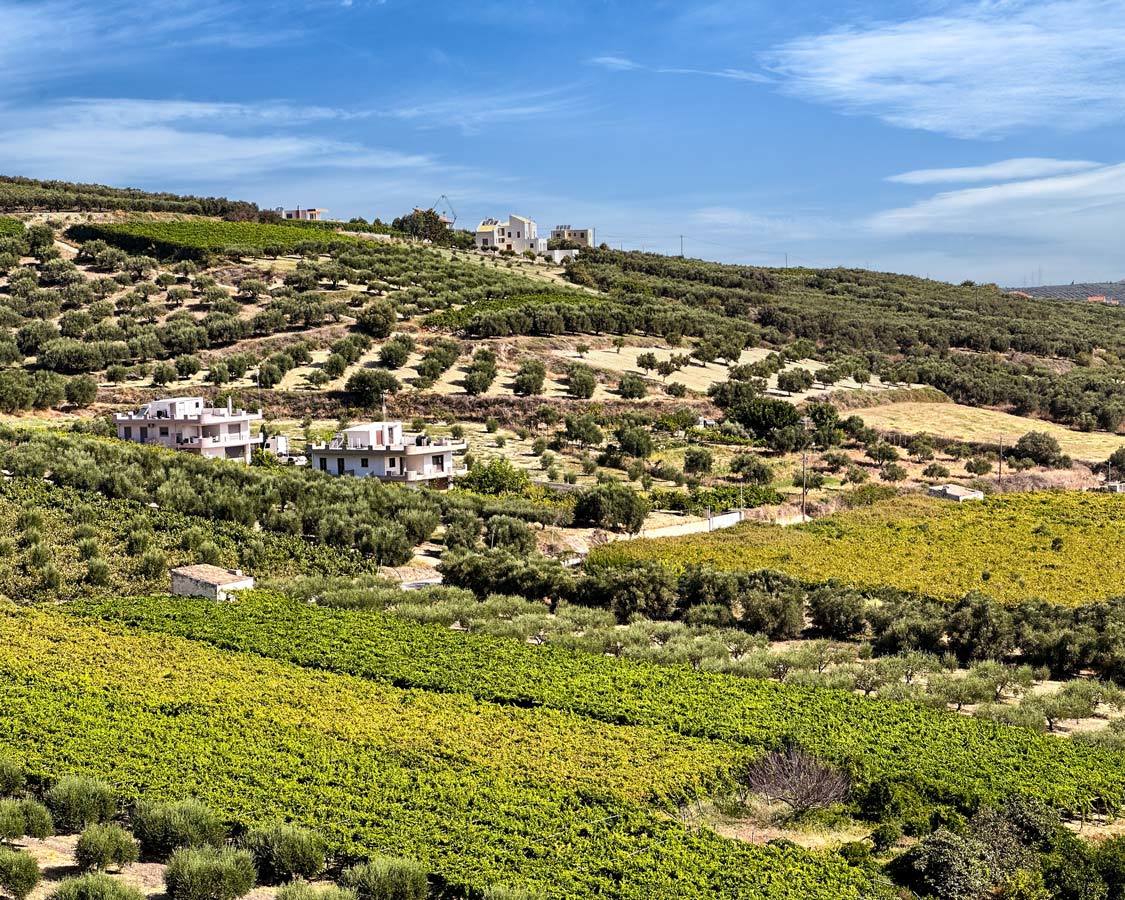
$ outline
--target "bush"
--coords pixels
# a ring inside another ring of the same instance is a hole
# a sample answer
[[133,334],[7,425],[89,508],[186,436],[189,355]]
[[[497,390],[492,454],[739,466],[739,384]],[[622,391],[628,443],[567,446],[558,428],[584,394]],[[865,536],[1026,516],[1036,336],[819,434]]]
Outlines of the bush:
[[104,874],[98,873],[63,880],[51,896],[49,900],[145,900],[145,895],[140,891]]
[[53,835],[53,823],[49,810],[44,806],[36,801],[28,799],[9,799],[0,801],[0,839],[13,841],[25,836],[40,839]]
[[159,860],[167,859],[176,849],[183,847],[198,847],[221,844],[226,836],[226,828],[217,815],[206,805],[196,800],[186,800],[172,803],[139,803],[134,813],[133,830],[140,844],[141,850],[146,857]]
[[288,824],[279,824],[251,830],[245,837],[243,844],[253,857],[259,880],[268,884],[289,881],[299,877],[309,879],[316,877],[324,868],[327,843],[319,834]]
[[531,553],[536,549],[535,537],[527,523],[519,519],[504,515],[493,515],[486,522],[486,540],[489,548],[504,547],[513,552],[524,554]]
[[25,770],[21,763],[8,757],[0,757],[0,797],[10,797],[22,790],[26,782]]
[[89,825],[109,820],[116,813],[116,801],[112,787],[104,782],[92,778],[77,776],[69,776],[61,779],[46,792],[45,799],[57,828],[64,833],[72,833],[80,831]]
[[365,863],[346,870],[342,879],[345,886],[353,889],[361,900],[426,900],[428,889],[428,873],[424,866],[412,860],[392,857],[375,857]]
[[0,886],[16,900],[24,900],[40,881],[40,871],[36,860],[28,854],[7,848],[0,848]]
[[890,849],[903,837],[902,827],[896,823],[889,822],[878,825],[871,833],[871,839],[876,852],[881,853]]
[[275,900],[358,900],[355,892],[350,889],[334,885],[320,886],[314,887],[305,881],[297,880],[281,887],[277,892]]
[[535,896],[521,888],[513,888],[501,886],[493,886],[485,889],[483,896],[483,900],[535,900]]
[[86,828],[78,840],[75,851],[76,860],[81,868],[88,870],[104,870],[111,867],[121,868],[138,859],[138,847],[132,836],[117,824],[95,824]]
[[182,848],[172,854],[164,874],[164,880],[170,900],[234,900],[247,894],[255,885],[255,871],[253,858],[247,850],[205,848]]
[[713,455],[708,449],[693,447],[685,450],[684,465],[684,471],[693,474],[709,473],[712,469],[713,465]]

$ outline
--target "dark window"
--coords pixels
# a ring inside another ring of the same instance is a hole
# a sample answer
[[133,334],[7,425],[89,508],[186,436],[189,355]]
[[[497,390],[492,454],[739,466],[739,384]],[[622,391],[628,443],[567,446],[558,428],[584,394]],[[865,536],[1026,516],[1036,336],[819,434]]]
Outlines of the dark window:
[[444,469],[444,455],[436,455],[432,457],[432,463],[434,467],[440,471]]
[[319,458],[319,467],[321,471],[327,471],[327,459],[323,457]]
[[159,427],[159,435],[162,437],[166,437],[169,435],[169,431],[168,427]]
[[130,426],[126,426],[123,431],[124,439],[132,439],[132,429]]
[[342,475],[345,473],[345,458],[341,457],[337,459],[337,474]]
[[361,467],[365,469],[369,467],[369,458],[361,458]]

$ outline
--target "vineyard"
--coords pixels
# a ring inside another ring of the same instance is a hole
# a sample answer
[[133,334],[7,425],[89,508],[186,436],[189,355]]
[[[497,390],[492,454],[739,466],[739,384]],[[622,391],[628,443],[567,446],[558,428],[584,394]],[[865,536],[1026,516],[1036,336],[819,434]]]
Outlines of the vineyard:
[[225,221],[209,219],[185,219],[176,221],[157,222],[136,220],[117,224],[92,224],[72,227],[69,234],[82,241],[100,239],[131,252],[150,253],[159,257],[184,258],[201,258],[216,252],[228,251],[250,255],[262,255],[273,250],[286,251],[305,245],[327,245],[355,243],[355,238],[324,230],[315,231],[276,224]]
[[726,570],[776,569],[808,581],[836,580],[860,587],[892,587],[955,600],[973,590],[1010,603],[1034,597],[1062,604],[1077,604],[1125,594],[1125,525],[1123,500],[1112,494],[1049,493],[1004,495],[961,505],[921,497],[904,498],[842,513],[805,525],[787,528],[749,524],[733,529],[690,537],[622,542],[596,550],[594,559],[615,564],[637,559],[657,560],[676,569],[690,563],[707,563]]
[[654,897],[807,900],[882,896],[871,871],[849,867],[841,857],[778,847],[750,847],[678,825],[653,810],[719,782],[740,752],[731,744],[686,736],[657,725],[612,725],[544,706],[526,709],[484,702],[464,693],[418,690],[221,650],[178,638],[78,620],[57,612],[10,610],[0,615],[0,740],[39,777],[82,774],[111,779],[126,798],[173,799],[194,795],[245,826],[287,820],[322,832],[337,853],[360,856],[387,851],[418,859],[460,893],[487,883],[521,883],[549,900],[602,897],[629,900]]
[[1096,808],[1116,809],[1125,802],[1125,770],[1118,755],[1024,730],[908,704],[869,700],[842,691],[797,687],[633,661],[586,655],[552,647],[533,648],[512,641],[418,625],[367,612],[316,608],[259,592],[230,607],[183,600],[123,599],[77,607],[76,614],[109,619],[146,632],[159,632],[295,664],[308,669],[346,673],[363,679],[529,709],[551,709],[606,723],[661,728],[735,747],[762,749],[787,739],[849,770],[861,787],[903,780],[917,785],[932,801],[970,810],[980,803],[1015,796],[1033,797],[1076,813]]

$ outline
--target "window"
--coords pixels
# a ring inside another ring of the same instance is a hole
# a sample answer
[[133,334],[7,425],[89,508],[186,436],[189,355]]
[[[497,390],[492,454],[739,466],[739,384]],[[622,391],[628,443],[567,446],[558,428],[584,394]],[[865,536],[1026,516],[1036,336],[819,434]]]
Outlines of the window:
[[158,432],[160,437],[166,437],[169,435],[169,431],[168,427],[160,427]]
[[369,458],[361,458],[360,463],[362,468],[366,469],[369,468]]
[[327,460],[324,456],[319,459],[319,469],[322,471],[327,471]]
[[147,427],[141,426],[139,433],[139,441],[143,442],[147,441],[148,433]]
[[396,468],[397,459],[391,456],[388,461],[388,469],[392,469]]
[[123,431],[123,435],[125,439],[132,439],[132,429],[130,426],[126,426]]
[[433,467],[439,471],[444,471],[444,455],[438,455],[432,456],[432,463]]

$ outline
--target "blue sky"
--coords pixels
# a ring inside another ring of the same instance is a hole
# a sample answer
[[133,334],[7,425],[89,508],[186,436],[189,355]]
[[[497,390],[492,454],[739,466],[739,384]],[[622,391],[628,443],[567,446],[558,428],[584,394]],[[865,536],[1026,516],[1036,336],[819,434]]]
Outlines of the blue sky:
[[514,211],[551,224],[594,225],[602,240],[632,248],[678,253],[681,233],[688,255],[760,264],[856,265],[944,278],[1023,284],[1125,278],[1121,236],[1125,217],[1125,7],[1119,0],[820,0],[703,2],[328,0],[160,0],[0,0],[0,172],[232,196],[272,205],[328,206],[334,216],[390,217],[448,194],[464,224]]

